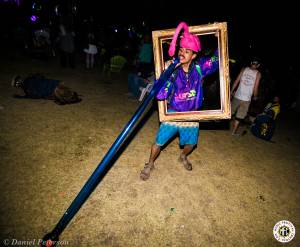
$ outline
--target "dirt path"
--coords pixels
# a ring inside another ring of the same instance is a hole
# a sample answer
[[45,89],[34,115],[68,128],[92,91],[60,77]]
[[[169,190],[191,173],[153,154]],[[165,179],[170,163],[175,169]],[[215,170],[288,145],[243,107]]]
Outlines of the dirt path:
[[[290,220],[300,231],[300,200],[299,185],[300,175],[299,130],[296,120],[285,114],[279,123],[273,144],[262,141],[249,134],[239,138],[233,138],[227,130],[204,130],[200,131],[199,146],[189,158],[195,166],[193,172],[186,172],[177,160],[179,154],[178,139],[174,140],[161,154],[157,161],[156,168],[147,182],[139,180],[139,173],[148,158],[150,146],[154,140],[158,124],[157,112],[154,111],[117,160],[113,167],[70,223],[61,236],[62,246],[189,246],[282,246],[273,237],[273,226],[280,220]],[[0,85],[0,167],[1,177],[0,224],[1,240],[37,241],[53,228],[89,177],[138,106],[138,102],[130,100],[126,97],[127,87],[126,79],[109,81],[96,71],[61,69],[55,61],[45,62],[23,59],[14,59],[10,62],[1,62]],[[40,72],[51,78],[63,80],[83,96],[83,101],[79,104],[64,106],[59,106],[50,101],[40,100],[25,100],[12,98],[13,90],[9,86],[12,75],[16,73],[23,75],[34,72]],[[299,233],[287,246],[300,246]]]

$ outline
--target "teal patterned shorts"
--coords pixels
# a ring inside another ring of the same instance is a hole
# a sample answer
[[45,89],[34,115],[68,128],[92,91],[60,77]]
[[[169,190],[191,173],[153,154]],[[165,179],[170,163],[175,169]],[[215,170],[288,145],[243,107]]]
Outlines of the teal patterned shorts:
[[178,143],[182,146],[188,144],[195,145],[198,143],[199,127],[199,123],[197,122],[163,122],[161,124],[156,137],[156,144],[160,146],[162,146],[166,144],[172,137],[178,133],[179,133],[179,137],[180,143]]

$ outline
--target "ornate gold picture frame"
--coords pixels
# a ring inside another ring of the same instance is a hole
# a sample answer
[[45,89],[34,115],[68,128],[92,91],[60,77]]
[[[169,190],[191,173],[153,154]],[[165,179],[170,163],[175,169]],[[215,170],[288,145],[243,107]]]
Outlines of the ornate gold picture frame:
[[[218,49],[219,69],[215,74],[209,78],[204,78],[203,89],[203,106],[199,111],[179,112],[167,112],[167,101],[158,101],[159,118],[161,122],[166,121],[193,121],[227,119],[231,118],[230,99],[229,64],[227,33],[227,25],[227,22],[217,23],[189,27],[189,32],[198,36],[201,42],[202,49],[200,56],[209,54],[213,50]],[[154,54],[155,72],[156,78],[158,78],[164,69],[165,62],[171,59],[166,54],[175,31],[175,27],[174,29],[160,30],[152,32]]]

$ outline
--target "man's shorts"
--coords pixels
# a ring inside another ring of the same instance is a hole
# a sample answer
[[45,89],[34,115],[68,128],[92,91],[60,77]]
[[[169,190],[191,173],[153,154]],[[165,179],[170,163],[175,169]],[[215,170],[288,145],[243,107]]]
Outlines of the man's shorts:
[[188,144],[192,145],[196,145],[198,143],[199,127],[199,122],[162,122],[160,126],[159,130],[156,137],[156,144],[160,146],[162,146],[166,144],[175,134],[179,133],[179,137],[180,143],[178,143],[182,146]]
[[231,115],[234,115],[236,112],[236,118],[240,119],[244,119],[247,115],[250,104],[250,101],[243,101],[234,97],[233,98],[231,108]]

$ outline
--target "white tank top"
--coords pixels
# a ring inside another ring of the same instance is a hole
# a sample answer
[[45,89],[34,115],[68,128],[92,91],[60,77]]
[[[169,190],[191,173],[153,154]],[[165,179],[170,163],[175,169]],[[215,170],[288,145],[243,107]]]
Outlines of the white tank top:
[[241,77],[239,86],[235,94],[235,98],[245,101],[251,101],[251,98],[252,96],[255,83],[258,70],[253,70],[247,67],[244,71]]

